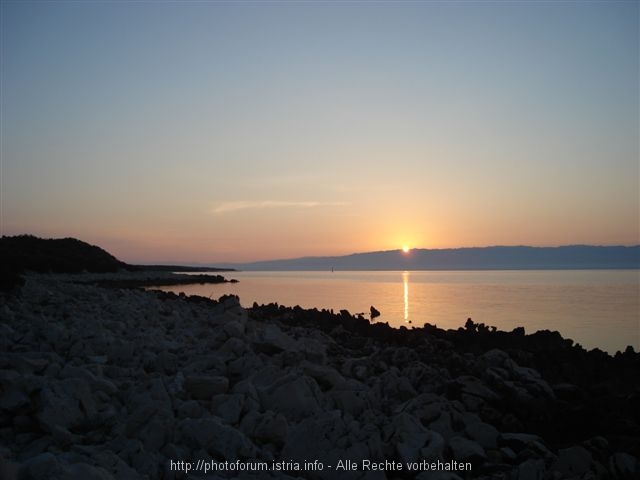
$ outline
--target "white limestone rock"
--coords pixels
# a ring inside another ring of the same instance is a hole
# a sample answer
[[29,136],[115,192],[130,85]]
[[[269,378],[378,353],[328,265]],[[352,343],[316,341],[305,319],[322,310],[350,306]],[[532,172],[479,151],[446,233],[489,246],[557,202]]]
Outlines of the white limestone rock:
[[295,420],[300,420],[317,413],[320,408],[320,389],[315,381],[311,378],[305,375],[295,375],[291,374],[280,378],[267,387],[259,391],[261,403],[265,409],[272,410],[283,414],[288,418]]
[[391,423],[385,427],[383,440],[395,449],[400,459],[405,463],[412,463],[421,460],[421,450],[425,445],[433,434],[423,427],[419,420],[412,415],[404,412],[393,417]]

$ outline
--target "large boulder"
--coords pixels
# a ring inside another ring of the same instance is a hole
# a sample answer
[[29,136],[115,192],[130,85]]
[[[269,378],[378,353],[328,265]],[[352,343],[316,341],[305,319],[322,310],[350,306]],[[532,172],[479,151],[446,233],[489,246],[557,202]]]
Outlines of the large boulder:
[[289,374],[277,380],[266,388],[259,391],[263,408],[281,413],[289,419],[298,420],[306,418],[317,413],[320,409],[320,399],[321,395],[320,390],[315,380],[305,375],[299,375]]
[[315,417],[307,418],[294,427],[290,428],[280,459],[284,461],[291,461],[301,463],[311,460],[317,460],[326,465],[330,465],[334,468],[307,472],[309,478],[313,480],[345,479],[354,479],[367,478],[367,472],[354,472],[336,471],[337,462],[348,460],[359,463],[363,460],[384,461],[379,431],[372,425],[361,426],[357,421],[345,422],[339,411],[323,412]]
[[282,352],[294,352],[299,351],[299,346],[295,340],[281,330],[278,326],[272,324],[268,324],[255,331],[252,342],[255,350],[267,354],[274,354]]
[[424,459],[432,460],[440,458],[444,447],[444,442],[441,436],[435,432],[425,429],[417,418],[407,413],[403,412],[393,417],[392,422],[384,428],[384,441],[390,447],[386,450],[390,453],[394,451],[403,463],[412,463],[420,461]]
[[57,427],[67,430],[78,427],[90,420],[95,416],[97,410],[95,401],[88,383],[85,379],[71,378],[55,382],[51,382],[40,391],[40,407],[37,417],[45,431],[54,432]]

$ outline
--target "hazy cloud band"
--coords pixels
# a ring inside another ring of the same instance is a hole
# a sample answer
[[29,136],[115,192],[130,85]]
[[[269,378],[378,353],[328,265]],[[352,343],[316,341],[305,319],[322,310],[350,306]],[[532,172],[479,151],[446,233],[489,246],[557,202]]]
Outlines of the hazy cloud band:
[[348,205],[344,202],[328,202],[306,201],[280,201],[264,200],[262,201],[241,201],[223,202],[213,207],[212,212],[216,214],[245,210],[273,208],[303,208],[332,207]]

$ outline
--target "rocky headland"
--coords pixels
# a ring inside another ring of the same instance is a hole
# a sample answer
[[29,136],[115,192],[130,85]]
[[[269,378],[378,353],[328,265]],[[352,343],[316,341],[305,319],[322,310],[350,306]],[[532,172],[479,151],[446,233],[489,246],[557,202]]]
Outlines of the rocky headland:
[[[27,274],[23,287],[2,294],[0,309],[0,479],[182,479],[187,478],[424,479],[490,478],[495,479],[640,479],[640,374],[640,355],[630,348],[613,356],[597,350],[588,352],[554,332],[501,332],[469,320],[461,329],[445,331],[434,326],[399,330],[349,314],[270,305],[242,308],[233,295],[215,300],[111,285],[108,289],[95,280],[102,275]],[[268,471],[251,472],[251,466],[267,465]],[[203,469],[213,465],[224,466],[216,471]],[[408,470],[410,465],[422,466],[422,471]]]
[[126,287],[137,287],[202,283],[221,283],[227,281],[220,275],[213,275],[201,273],[189,275],[171,273],[175,272],[225,272],[231,269],[170,265],[134,265],[123,262],[99,247],[74,238],[45,239],[30,235],[18,235],[16,236],[1,236],[0,241],[0,290],[8,291],[24,284],[24,275],[29,272],[44,273],[112,273],[108,276],[88,276],[85,280],[101,282],[103,286]]

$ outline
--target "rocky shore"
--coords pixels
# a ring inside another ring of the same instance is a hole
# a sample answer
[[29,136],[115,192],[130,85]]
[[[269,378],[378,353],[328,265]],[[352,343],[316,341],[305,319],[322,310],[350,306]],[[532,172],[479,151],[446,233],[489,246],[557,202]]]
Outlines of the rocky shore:
[[169,271],[151,271],[119,272],[117,274],[101,275],[103,274],[84,275],[85,278],[84,283],[106,287],[115,288],[139,288],[197,284],[237,283],[236,279],[227,280],[223,275],[174,273]]
[[[235,296],[214,300],[136,289],[99,286],[90,275],[30,275],[20,289],[1,294],[0,319],[0,479],[182,479],[186,478],[425,479],[545,479],[640,478],[640,374],[640,355],[631,349],[612,357],[598,350],[588,352],[554,332],[500,332],[470,320],[458,330],[445,331],[433,326],[397,330],[349,314],[269,305],[243,309]],[[266,470],[250,471],[261,464]]]

